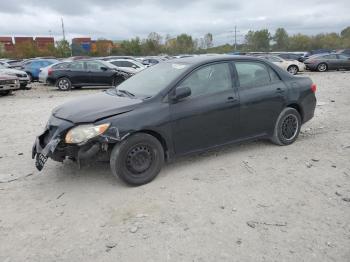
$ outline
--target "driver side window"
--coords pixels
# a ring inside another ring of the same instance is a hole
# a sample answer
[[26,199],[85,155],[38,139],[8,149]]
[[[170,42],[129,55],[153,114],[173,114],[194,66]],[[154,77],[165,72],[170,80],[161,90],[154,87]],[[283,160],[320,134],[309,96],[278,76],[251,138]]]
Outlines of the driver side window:
[[195,71],[182,82],[178,87],[187,87],[191,89],[191,96],[189,97],[194,97],[207,94],[220,92],[221,91],[232,89],[232,80],[231,75],[230,68],[228,63],[221,63],[219,64],[215,64],[203,67]]

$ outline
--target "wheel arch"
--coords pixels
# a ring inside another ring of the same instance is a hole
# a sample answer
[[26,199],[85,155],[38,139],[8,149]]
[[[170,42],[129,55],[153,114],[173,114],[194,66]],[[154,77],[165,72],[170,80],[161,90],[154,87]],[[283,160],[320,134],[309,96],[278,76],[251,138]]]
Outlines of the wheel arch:
[[304,117],[304,113],[302,107],[297,103],[291,103],[289,104],[285,107],[295,108],[293,109],[297,110],[300,115],[302,122],[303,122]]
[[139,130],[136,132],[132,134],[143,133],[145,133],[150,135],[156,138],[161,144],[163,148],[164,152],[164,157],[167,161],[169,158],[169,148],[165,138],[158,132],[157,132],[153,130],[145,129],[141,129],[143,130]]

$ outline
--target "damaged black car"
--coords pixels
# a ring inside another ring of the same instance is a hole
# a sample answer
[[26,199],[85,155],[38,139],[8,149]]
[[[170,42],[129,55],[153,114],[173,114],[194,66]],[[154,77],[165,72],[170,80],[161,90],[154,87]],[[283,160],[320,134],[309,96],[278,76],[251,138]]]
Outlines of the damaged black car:
[[200,56],[166,61],[141,72],[121,83],[118,87],[97,94],[85,96],[55,108],[42,134],[37,137],[33,146],[32,157],[35,158],[36,167],[41,170],[48,158],[62,162],[66,159],[71,159],[80,165],[106,159],[110,161],[112,173],[130,185],[141,185],[149,182],[156,177],[165,161],[171,161],[176,157],[232,143],[259,138],[268,139],[279,145],[289,145],[297,139],[301,125],[313,117],[316,104],[316,87],[308,77],[295,77],[267,61],[252,57],[228,56]]

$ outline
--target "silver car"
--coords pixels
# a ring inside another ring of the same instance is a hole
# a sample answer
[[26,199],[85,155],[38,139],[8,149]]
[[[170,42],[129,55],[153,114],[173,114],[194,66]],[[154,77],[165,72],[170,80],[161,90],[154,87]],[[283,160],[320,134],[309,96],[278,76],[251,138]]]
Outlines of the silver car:
[[4,75],[13,76],[18,78],[20,84],[20,88],[25,89],[23,88],[31,89],[26,86],[30,83],[30,79],[26,72],[21,70],[9,68],[3,65],[0,65],[0,74]]

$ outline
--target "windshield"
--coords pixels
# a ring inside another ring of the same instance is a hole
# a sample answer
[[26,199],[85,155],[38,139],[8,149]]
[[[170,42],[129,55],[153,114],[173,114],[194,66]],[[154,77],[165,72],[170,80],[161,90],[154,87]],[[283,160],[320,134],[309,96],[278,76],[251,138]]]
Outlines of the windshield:
[[130,78],[120,84],[117,88],[119,90],[125,90],[137,96],[151,97],[157,94],[168,85],[181,74],[184,72],[188,65],[181,63],[161,63],[142,71]]

